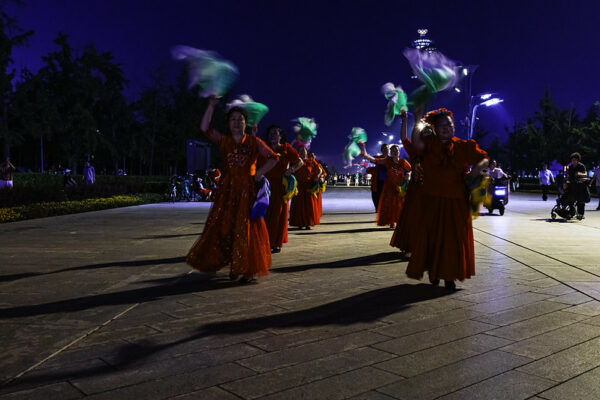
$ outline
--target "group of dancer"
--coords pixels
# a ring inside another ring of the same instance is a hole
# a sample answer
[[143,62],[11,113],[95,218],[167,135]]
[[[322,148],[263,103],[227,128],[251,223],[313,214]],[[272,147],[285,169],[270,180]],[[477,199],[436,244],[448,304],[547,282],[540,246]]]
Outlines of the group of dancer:
[[[201,123],[201,130],[205,136],[219,147],[223,160],[223,173],[202,234],[190,250],[185,261],[201,272],[213,273],[230,264],[229,278],[245,284],[267,274],[272,263],[271,254],[280,252],[282,245],[288,241],[288,198],[283,183],[284,178],[294,174],[297,184],[297,195],[292,198],[289,219],[289,225],[307,229],[319,224],[322,213],[321,181],[325,176],[325,171],[302,142],[295,147],[283,141],[283,130],[274,124],[267,129],[266,142],[252,134],[245,134],[249,115],[243,107],[232,107],[225,116],[229,133],[223,134],[210,126],[218,98],[211,95]],[[269,181],[271,194],[268,207],[264,218],[251,218],[251,210],[257,194],[257,184],[264,177]]]
[[[310,156],[306,147],[301,144],[295,148],[282,141],[282,129],[275,125],[267,129],[266,142],[255,136],[245,133],[247,114],[243,108],[233,106],[226,115],[229,134],[223,134],[209,127],[218,98],[212,96],[202,120],[201,130],[208,138],[219,146],[223,160],[223,175],[202,234],[187,255],[186,262],[203,273],[213,273],[230,264],[230,279],[241,277],[240,282],[249,282],[268,273],[272,262],[271,253],[280,252],[282,244],[287,242],[288,202],[282,182],[282,177],[294,174],[298,182],[298,195],[292,199],[288,225],[307,229],[319,223],[322,211],[320,191],[313,189],[324,176],[324,169]],[[399,146],[391,145],[390,154],[379,157],[369,156],[362,144],[361,155],[376,165],[377,172],[373,179],[376,185],[382,185],[377,208],[377,225],[395,227],[390,245],[397,247],[409,258],[406,273],[408,277],[421,280],[427,271],[430,282],[435,286],[444,279],[446,289],[455,290],[455,280],[461,281],[474,275],[474,248],[471,211],[468,202],[468,181],[480,175],[488,163],[487,155],[474,140],[463,140],[454,136],[453,114],[444,108],[427,113],[424,117],[420,111],[415,111],[415,125],[410,140],[407,136],[407,112],[400,113],[402,142],[412,162],[401,159]],[[256,194],[256,183],[264,176],[270,181],[271,197],[265,218],[250,219],[250,213]],[[419,120],[424,123],[425,129],[419,129]]]

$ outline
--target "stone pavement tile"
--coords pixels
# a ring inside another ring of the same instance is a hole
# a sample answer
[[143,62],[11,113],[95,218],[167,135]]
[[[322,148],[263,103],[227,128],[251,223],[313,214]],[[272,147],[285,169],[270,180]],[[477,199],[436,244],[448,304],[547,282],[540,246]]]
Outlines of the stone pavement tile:
[[235,364],[224,364],[218,366],[210,367],[167,377],[160,379],[148,381],[93,395],[85,398],[91,400],[113,400],[117,399],[156,400],[163,399],[204,389],[237,379],[252,375],[254,372]]
[[531,338],[514,343],[502,348],[501,350],[535,359],[539,359],[600,336],[600,327],[598,327],[584,323],[575,323]]
[[562,382],[599,366],[600,366],[600,338],[596,338],[569,348],[519,368],[520,371],[553,380],[558,382]]
[[571,400],[575,399],[582,400],[596,400],[600,398],[600,367],[585,373],[542,393],[539,396],[544,399],[553,400]]
[[596,316],[600,315],[600,301],[594,300],[586,303],[580,304],[576,306],[565,309],[564,311],[569,312],[591,316]]
[[373,330],[375,332],[394,337],[399,337],[452,324],[472,318],[481,315],[481,314],[472,310],[464,309],[455,309],[443,313],[430,315],[431,314],[419,314],[412,319],[403,319],[399,318],[392,320],[395,322]]
[[266,351],[273,351],[280,350],[284,348],[296,346],[316,341],[364,330],[371,330],[386,325],[380,322],[372,323],[355,323],[350,325],[342,326],[333,325],[315,329],[298,331],[294,333],[263,337],[253,340],[247,341],[247,343]]
[[600,282],[575,282],[569,281],[564,283],[566,283],[578,290],[595,299],[600,301]]
[[552,312],[568,308],[568,305],[544,300],[539,302],[529,304],[519,307],[496,313],[483,315],[474,317],[471,319],[478,321],[503,326]]
[[232,394],[218,387],[214,386],[207,389],[196,391],[189,393],[167,398],[170,400],[239,400],[239,397]]
[[156,360],[149,356],[130,363],[126,367],[109,372],[81,377],[71,381],[75,386],[87,394],[92,394],[155,379],[225,363],[256,355],[260,350],[243,344],[239,344],[224,348],[186,355],[180,357]]
[[477,304],[471,307],[473,310],[486,313],[495,313],[532,303],[538,302],[552,297],[552,296],[543,294],[528,292],[520,293],[510,296],[506,296],[489,301]]
[[441,400],[514,400],[527,399],[536,394],[556,384],[555,382],[549,380],[515,371],[509,371],[453,393],[439,398]]
[[490,287],[483,291],[478,293],[468,294],[458,296],[459,299],[475,303],[484,303],[501,298],[513,296],[517,294],[529,291],[528,287],[523,287],[512,285],[501,287],[500,288]]
[[546,314],[489,331],[488,334],[512,340],[522,340],[534,336],[575,323],[587,318],[586,316],[562,311],[558,311]]
[[[599,277],[577,268],[565,268],[565,265],[541,266],[533,266],[537,268],[549,276],[561,282],[568,281],[598,282],[600,279]],[[567,261],[572,264],[577,264],[573,255],[568,257],[562,257]]]
[[78,399],[83,397],[82,393],[67,382],[61,382],[32,389],[24,390],[6,394],[0,396],[0,400],[38,400],[59,399],[63,400]]
[[375,391],[370,391],[361,394],[357,396],[349,398],[348,400],[391,400],[395,399],[391,397]]
[[43,363],[40,367],[43,368],[50,368],[59,367],[66,364],[71,364],[83,361],[101,358],[103,359],[112,357],[117,349],[129,343],[123,340],[116,340],[112,342],[97,343],[86,346],[77,347],[73,346],[61,352],[54,357]]
[[364,331],[327,339],[312,343],[259,355],[238,361],[238,363],[259,372],[265,372],[284,367],[324,357],[352,349],[371,345],[382,341],[389,340],[389,337],[377,334],[372,332]]
[[221,386],[225,389],[246,399],[253,399],[297,386],[304,385],[310,382],[323,379],[331,376],[367,366],[394,357],[390,354],[367,347],[363,347],[323,358],[272,371],[262,374],[238,380]]
[[393,374],[370,367],[366,367],[361,369],[355,370],[301,386],[281,392],[262,398],[266,400],[293,400],[316,399],[326,399],[330,400],[345,399],[361,393],[366,392],[402,379],[402,378]]
[[475,356],[425,373],[378,389],[378,391],[389,395],[395,398],[408,400],[421,399],[425,400],[432,399],[474,384],[532,361],[527,358],[495,350],[490,352]]
[[106,372],[114,369],[101,359],[92,359],[88,360],[51,366],[46,366],[42,364],[42,368],[38,368],[34,369],[8,385],[0,389],[0,393],[18,390],[20,391],[37,387],[66,381],[77,377],[89,371],[101,371]]
[[403,355],[415,352],[424,349],[446,343],[469,336],[472,336],[495,328],[496,326],[469,320],[405,336],[395,339],[373,345],[375,348],[399,355]]
[[534,292],[539,293],[553,295],[558,296],[570,293],[575,292],[575,289],[563,284],[559,284],[559,285],[538,289],[533,290]]
[[539,288],[550,288],[557,285],[562,283],[552,278],[546,277],[541,279],[529,282],[528,285],[531,286]]
[[551,298],[549,298],[548,301],[552,301],[571,305],[575,305],[584,303],[588,302],[593,299],[586,295],[582,293],[578,292],[574,292]]
[[396,358],[375,365],[375,367],[381,369],[406,377],[412,377],[431,370],[477,355],[509,344],[511,341],[483,334],[477,335],[451,342]]

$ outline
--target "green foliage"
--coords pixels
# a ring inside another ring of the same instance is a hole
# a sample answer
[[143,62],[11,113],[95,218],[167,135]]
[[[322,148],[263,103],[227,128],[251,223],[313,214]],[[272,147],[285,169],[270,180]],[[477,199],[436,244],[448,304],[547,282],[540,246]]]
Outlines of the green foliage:
[[515,170],[525,170],[530,171],[540,168],[541,164],[545,163],[549,165],[552,161],[556,160],[562,164],[567,164],[571,153],[577,151],[581,153],[585,160],[596,161],[600,158],[600,103],[596,102],[582,122],[573,109],[563,110],[558,107],[552,99],[550,94],[547,90],[539,103],[539,108],[532,117],[524,123],[516,123],[508,133],[508,141],[504,147],[505,151],[499,148],[493,150],[498,152],[497,157],[506,162]]
[[164,196],[156,194],[150,194],[146,194],[124,195],[114,196],[107,198],[88,199],[76,201],[42,202],[21,206],[0,208],[0,223],[14,222],[21,220],[54,216],[100,210],[112,208],[122,207],[159,202],[164,200]]
[[15,187],[9,190],[0,190],[0,206],[9,207],[25,205],[40,202],[54,202],[69,201],[99,198],[135,193],[149,193],[162,194],[167,192],[169,188],[169,181],[167,176],[146,176],[142,177],[132,176],[97,176],[95,185],[84,185],[82,176],[74,176],[79,185],[66,188],[63,185],[63,176],[59,175],[35,174],[15,174],[14,181]]

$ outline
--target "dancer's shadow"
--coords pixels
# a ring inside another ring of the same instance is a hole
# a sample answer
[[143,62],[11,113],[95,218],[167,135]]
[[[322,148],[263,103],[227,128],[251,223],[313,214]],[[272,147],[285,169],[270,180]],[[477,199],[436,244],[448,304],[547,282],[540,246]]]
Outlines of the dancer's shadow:
[[58,373],[36,374],[30,377],[26,376],[10,384],[15,385],[30,383],[39,384],[43,382],[79,379],[100,374],[115,372],[114,368],[121,370],[126,369],[161,351],[202,338],[211,336],[247,333],[276,328],[334,326],[345,326],[359,323],[372,322],[407,309],[413,304],[442,297],[451,293],[444,289],[423,284],[414,285],[403,284],[395,286],[373,290],[307,309],[265,316],[211,323],[199,326],[196,333],[178,340],[166,343],[157,344],[147,340],[122,346],[116,349],[117,356],[114,365],[110,367],[106,366],[83,369],[65,374]]
[[0,309],[0,319],[8,319],[50,314],[75,312],[109,305],[127,305],[148,302],[175,295],[222,289],[240,284],[224,278],[220,279],[209,279],[205,276],[194,274],[160,279],[159,282],[165,282],[156,286],[125,290],[123,291],[99,294],[46,303]]
[[296,235],[305,235],[328,234],[335,234],[356,233],[379,232],[393,232],[389,229],[384,227],[371,227],[373,228],[368,228],[350,229],[334,231],[320,231],[316,230],[312,231],[308,231],[296,233]]
[[358,257],[323,263],[316,263],[297,266],[276,268],[271,269],[271,272],[276,273],[286,273],[299,272],[314,269],[323,269],[346,268],[360,266],[366,266],[376,264],[390,264],[398,262],[406,261],[400,252],[394,252],[380,253],[366,256]]
[[185,263],[185,257],[174,257],[172,258],[155,259],[126,261],[121,261],[104,263],[92,264],[82,266],[72,267],[46,272],[34,272],[14,274],[4,275],[0,275],[0,282],[8,282],[30,277],[42,276],[55,274],[63,272],[96,269],[115,267],[134,267],[150,265]]

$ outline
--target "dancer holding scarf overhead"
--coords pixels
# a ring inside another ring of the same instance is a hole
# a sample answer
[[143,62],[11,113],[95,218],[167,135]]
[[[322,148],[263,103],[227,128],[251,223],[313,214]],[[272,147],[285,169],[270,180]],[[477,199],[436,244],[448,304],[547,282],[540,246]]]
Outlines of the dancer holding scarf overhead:
[[467,196],[468,188],[466,182],[477,178],[488,165],[487,153],[480,149],[476,141],[459,139],[454,136],[454,124],[452,112],[443,108],[428,113],[424,120],[433,127],[435,134],[423,137],[421,141],[422,146],[417,146],[407,139],[405,141],[409,154],[416,154],[421,158],[423,167],[422,202],[419,220],[420,226],[417,230],[411,257],[406,272],[409,277],[420,280],[428,270],[430,282],[436,286],[442,278],[447,289],[456,290],[455,280],[463,281],[475,274],[473,233],[472,228],[472,218]]
[[[268,274],[271,263],[271,253],[269,247],[269,235],[263,218],[250,219],[250,212],[256,197],[256,182],[260,181],[267,172],[277,164],[278,157],[261,139],[244,133],[247,120],[247,111],[235,106],[228,111],[227,120],[230,135],[223,134],[210,127],[215,105],[219,102],[215,95],[211,95],[201,123],[201,130],[211,141],[218,145],[223,159],[224,174],[219,183],[216,197],[208,216],[202,235],[191,248],[186,258],[187,263],[200,271],[209,273],[214,272],[229,264],[231,265],[230,278],[235,280],[239,275],[243,276],[240,282],[247,283],[259,276]],[[259,169],[256,166],[259,155],[267,160]]]

